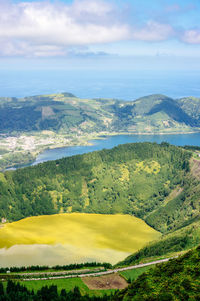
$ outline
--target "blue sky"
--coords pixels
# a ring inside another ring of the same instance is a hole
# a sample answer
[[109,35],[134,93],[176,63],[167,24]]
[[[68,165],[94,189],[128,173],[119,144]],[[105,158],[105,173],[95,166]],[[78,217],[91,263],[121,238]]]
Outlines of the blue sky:
[[2,69],[7,64],[17,65],[29,62],[32,68],[36,61],[45,66],[49,64],[60,65],[77,66],[81,60],[86,67],[95,62],[100,65],[102,61],[108,61],[112,67],[118,61],[123,65],[128,59],[136,57],[149,57],[152,63],[155,57],[164,62],[163,68],[168,66],[171,57],[171,65],[176,64],[178,69],[182,64],[187,67],[192,64],[194,68],[199,68],[200,48],[200,0],[58,0],[54,1],[0,0],[0,61]]

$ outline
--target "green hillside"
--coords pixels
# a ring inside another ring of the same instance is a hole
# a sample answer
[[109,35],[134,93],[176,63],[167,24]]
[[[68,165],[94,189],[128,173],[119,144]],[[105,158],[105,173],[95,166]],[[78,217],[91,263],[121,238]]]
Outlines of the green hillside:
[[175,231],[164,235],[163,234],[162,238],[153,242],[148,244],[137,252],[131,255],[121,262],[116,265],[121,266],[127,265],[127,266],[136,264],[142,262],[147,262],[155,260],[153,259],[161,258],[167,256],[171,257],[178,252],[182,250],[187,250],[196,246],[200,243],[200,221],[195,221],[190,220],[191,224]]
[[193,119],[196,124],[198,125],[200,121],[200,98],[192,97],[187,97],[177,100],[177,101],[182,110],[189,116]]
[[0,98],[0,130],[2,133],[22,132],[49,130],[56,131],[66,131],[67,134],[70,131],[78,132],[76,126],[85,131],[95,131],[96,129],[101,130],[106,127],[104,125],[103,117],[110,117],[110,114],[106,112],[105,108],[98,101],[92,100],[84,100],[76,98],[73,94],[66,93],[58,94],[39,96],[27,97],[19,99],[13,98]]
[[58,132],[66,131],[67,133],[76,132],[79,130],[84,132],[101,131],[105,131],[146,132],[166,130],[175,131],[173,130],[181,131],[193,128],[200,127],[199,112],[199,99],[190,97],[176,100],[163,95],[152,95],[140,98],[131,102],[115,100],[116,99],[80,99],[69,93],[36,96],[21,98],[0,98],[0,131],[5,133],[50,130]]
[[[164,143],[160,145],[153,143],[137,143],[131,144],[121,145],[110,150],[106,150],[65,158],[55,161],[50,161],[36,166],[3,173],[0,176],[0,217],[10,220],[17,220],[28,216],[68,212],[119,213],[132,214],[145,220],[156,229],[163,231],[167,230],[165,219],[160,220],[160,215],[156,218],[151,219],[152,214],[155,214],[160,207],[161,213],[165,205],[167,196],[175,189],[183,184],[183,180],[186,176],[189,169],[189,163],[190,153],[180,148]],[[177,221],[173,222],[177,225]]]
[[131,300],[147,300],[162,301],[166,300],[168,301],[175,300],[179,301],[186,300],[199,300],[200,292],[200,247],[195,249],[176,259],[171,260],[166,263],[158,265],[139,276],[137,280],[133,281],[128,287],[122,291],[118,292],[111,300],[122,300],[126,301]]

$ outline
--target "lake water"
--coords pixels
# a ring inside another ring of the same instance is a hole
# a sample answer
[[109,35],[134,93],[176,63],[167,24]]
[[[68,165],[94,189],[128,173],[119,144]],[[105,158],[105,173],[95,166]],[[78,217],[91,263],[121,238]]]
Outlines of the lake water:
[[71,213],[65,214],[61,214],[31,217],[12,223],[5,224],[3,228],[0,228],[0,267],[5,266],[50,265],[89,262],[108,262],[115,264],[125,258],[132,253],[137,251],[143,247],[146,243],[159,238],[161,234],[149,226],[141,219],[128,215],[117,214],[113,215],[103,214]]
[[54,149],[46,150],[37,157],[35,162],[31,165],[35,165],[46,161],[59,159],[63,157],[68,157],[74,155],[95,151],[103,149],[109,149],[121,144],[139,142],[146,142],[144,141],[160,143],[164,141],[172,144],[181,146],[188,145],[195,145],[200,146],[200,133],[195,133],[193,134],[187,134],[165,135],[122,135],[110,136],[105,138],[101,140],[93,140],[89,142],[93,145],[85,146],[78,146],[58,148]]

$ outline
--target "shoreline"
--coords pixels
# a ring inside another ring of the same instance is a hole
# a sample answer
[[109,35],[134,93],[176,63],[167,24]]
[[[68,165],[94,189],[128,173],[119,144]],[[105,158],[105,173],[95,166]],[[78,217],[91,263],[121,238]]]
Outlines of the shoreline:
[[[30,166],[35,166],[33,165],[36,160],[38,156],[47,150],[54,150],[58,149],[82,146],[92,146],[94,145],[93,141],[98,140],[105,140],[110,137],[115,136],[154,136],[175,135],[185,135],[196,134],[200,133],[200,128],[199,130],[193,131],[184,132],[180,131],[172,132],[116,132],[112,133],[106,132],[102,132],[95,136],[91,137],[84,137],[84,136],[80,138],[80,142],[78,142],[78,137],[77,140],[77,144],[76,142],[68,144],[64,143],[58,146],[51,145],[46,147],[42,147],[38,150],[31,152],[32,157],[33,155],[33,160],[23,164],[12,164],[1,170],[2,172],[14,170],[20,168],[24,168]],[[40,164],[43,162],[35,164],[35,165]],[[49,160],[48,160],[44,162],[51,161]]]
[[90,146],[95,145],[92,143],[88,141],[99,140],[104,140],[108,138],[108,137],[117,136],[139,136],[137,135],[146,136],[153,136],[172,135],[179,135],[196,134],[200,133],[200,128],[198,131],[182,132],[157,132],[159,133],[151,132],[147,132],[149,133],[143,132],[137,132],[133,133],[127,132],[121,132],[109,133],[101,134],[95,137],[93,137],[85,141],[85,143],[76,143],[68,145],[67,144],[63,144],[63,146],[61,146],[55,147],[51,146],[44,148],[37,152],[36,156],[47,150],[58,149],[60,149],[70,147],[86,146]]

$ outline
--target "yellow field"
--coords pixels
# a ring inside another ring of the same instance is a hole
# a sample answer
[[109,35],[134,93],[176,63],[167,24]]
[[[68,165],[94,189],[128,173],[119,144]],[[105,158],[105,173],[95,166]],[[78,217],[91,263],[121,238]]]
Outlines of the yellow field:
[[128,215],[110,215],[74,213],[70,214],[61,214],[46,216],[31,217],[19,221],[4,225],[0,230],[0,266],[4,266],[34,264],[65,264],[75,262],[98,261],[105,261],[115,263],[142,247],[148,242],[158,238],[160,234],[139,219]]

